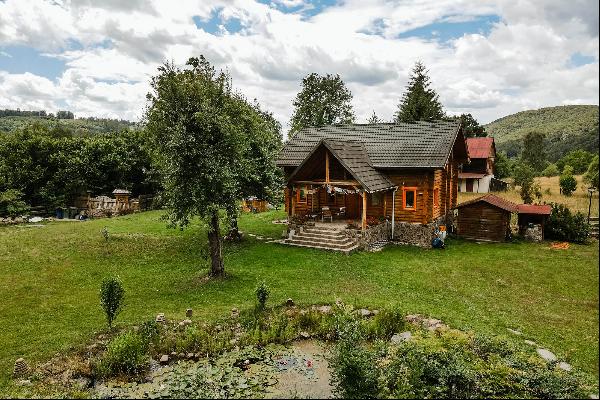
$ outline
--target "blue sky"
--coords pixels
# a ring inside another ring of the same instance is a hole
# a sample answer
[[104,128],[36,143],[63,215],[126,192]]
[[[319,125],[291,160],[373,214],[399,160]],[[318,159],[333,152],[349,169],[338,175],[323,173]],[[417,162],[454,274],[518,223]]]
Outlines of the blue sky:
[[0,2],[0,108],[53,109],[68,107],[76,114],[138,119],[143,111],[150,79],[162,61],[171,60],[181,65],[191,56],[202,54],[217,67],[230,71],[234,86],[248,97],[256,99],[286,126],[292,111],[292,102],[303,76],[311,72],[340,74],[354,95],[353,104],[358,120],[367,119],[374,110],[383,120],[391,118],[404,89],[414,62],[421,59],[429,69],[432,83],[449,114],[470,112],[483,122],[522,110],[562,104],[598,104],[598,2],[590,0],[564,2],[552,0],[491,1],[381,0],[181,0],[175,5],[157,0],[120,2],[106,1],[64,3],[40,0],[7,0]]

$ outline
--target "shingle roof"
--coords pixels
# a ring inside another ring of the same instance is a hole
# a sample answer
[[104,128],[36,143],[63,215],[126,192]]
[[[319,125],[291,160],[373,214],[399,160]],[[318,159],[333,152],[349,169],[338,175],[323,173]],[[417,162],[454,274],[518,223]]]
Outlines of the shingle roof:
[[549,205],[540,205],[524,204],[520,204],[516,207],[518,207],[518,213],[521,214],[531,214],[550,215],[551,213],[552,207]]
[[489,158],[492,154],[492,147],[494,143],[493,137],[483,137],[479,138],[467,138],[466,140],[468,152],[470,158]]
[[419,121],[412,123],[356,124],[338,125],[329,125],[321,127],[312,127],[303,129],[287,142],[279,155],[277,162],[277,166],[297,166],[302,162],[321,139],[362,142],[365,146],[366,152],[374,168],[443,168],[447,161],[458,133],[460,125],[459,121]]
[[132,193],[128,190],[124,189],[114,189],[112,193],[113,194],[130,194]]
[[518,206],[514,203],[498,196],[492,194],[488,194],[481,197],[460,203],[454,208],[459,208],[476,203],[481,202],[485,202],[492,205],[510,212],[517,212]]

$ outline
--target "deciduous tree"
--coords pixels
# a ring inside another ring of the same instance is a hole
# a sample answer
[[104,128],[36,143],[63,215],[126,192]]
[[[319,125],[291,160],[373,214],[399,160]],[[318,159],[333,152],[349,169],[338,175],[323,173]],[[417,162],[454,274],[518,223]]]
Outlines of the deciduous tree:
[[311,73],[302,80],[302,89],[297,95],[293,103],[294,109],[291,119],[290,136],[303,128],[311,126],[321,126],[331,124],[350,123],[354,122],[354,114],[351,102],[352,100],[352,94],[338,74],[334,75],[329,74],[322,76],[316,73]]

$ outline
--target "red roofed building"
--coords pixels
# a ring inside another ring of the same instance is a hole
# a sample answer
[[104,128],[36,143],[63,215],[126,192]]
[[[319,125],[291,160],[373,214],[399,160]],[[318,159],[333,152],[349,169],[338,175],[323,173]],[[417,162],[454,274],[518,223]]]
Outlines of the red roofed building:
[[495,163],[496,151],[494,138],[490,137],[476,137],[474,138],[467,138],[466,141],[470,162],[463,165],[459,174],[458,190],[464,192],[487,193],[494,190],[505,190],[506,184],[503,182],[494,178],[495,170]]

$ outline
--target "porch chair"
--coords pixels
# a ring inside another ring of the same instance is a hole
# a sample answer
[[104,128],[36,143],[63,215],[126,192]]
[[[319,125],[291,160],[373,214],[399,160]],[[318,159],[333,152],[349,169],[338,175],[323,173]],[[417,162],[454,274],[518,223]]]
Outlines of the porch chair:
[[338,216],[342,219],[346,216],[346,207],[340,207],[338,212],[337,215]]
[[333,222],[333,215],[329,207],[327,206],[323,207],[322,206],[322,210],[321,221],[324,222],[324,219],[327,218],[331,221],[329,222]]

